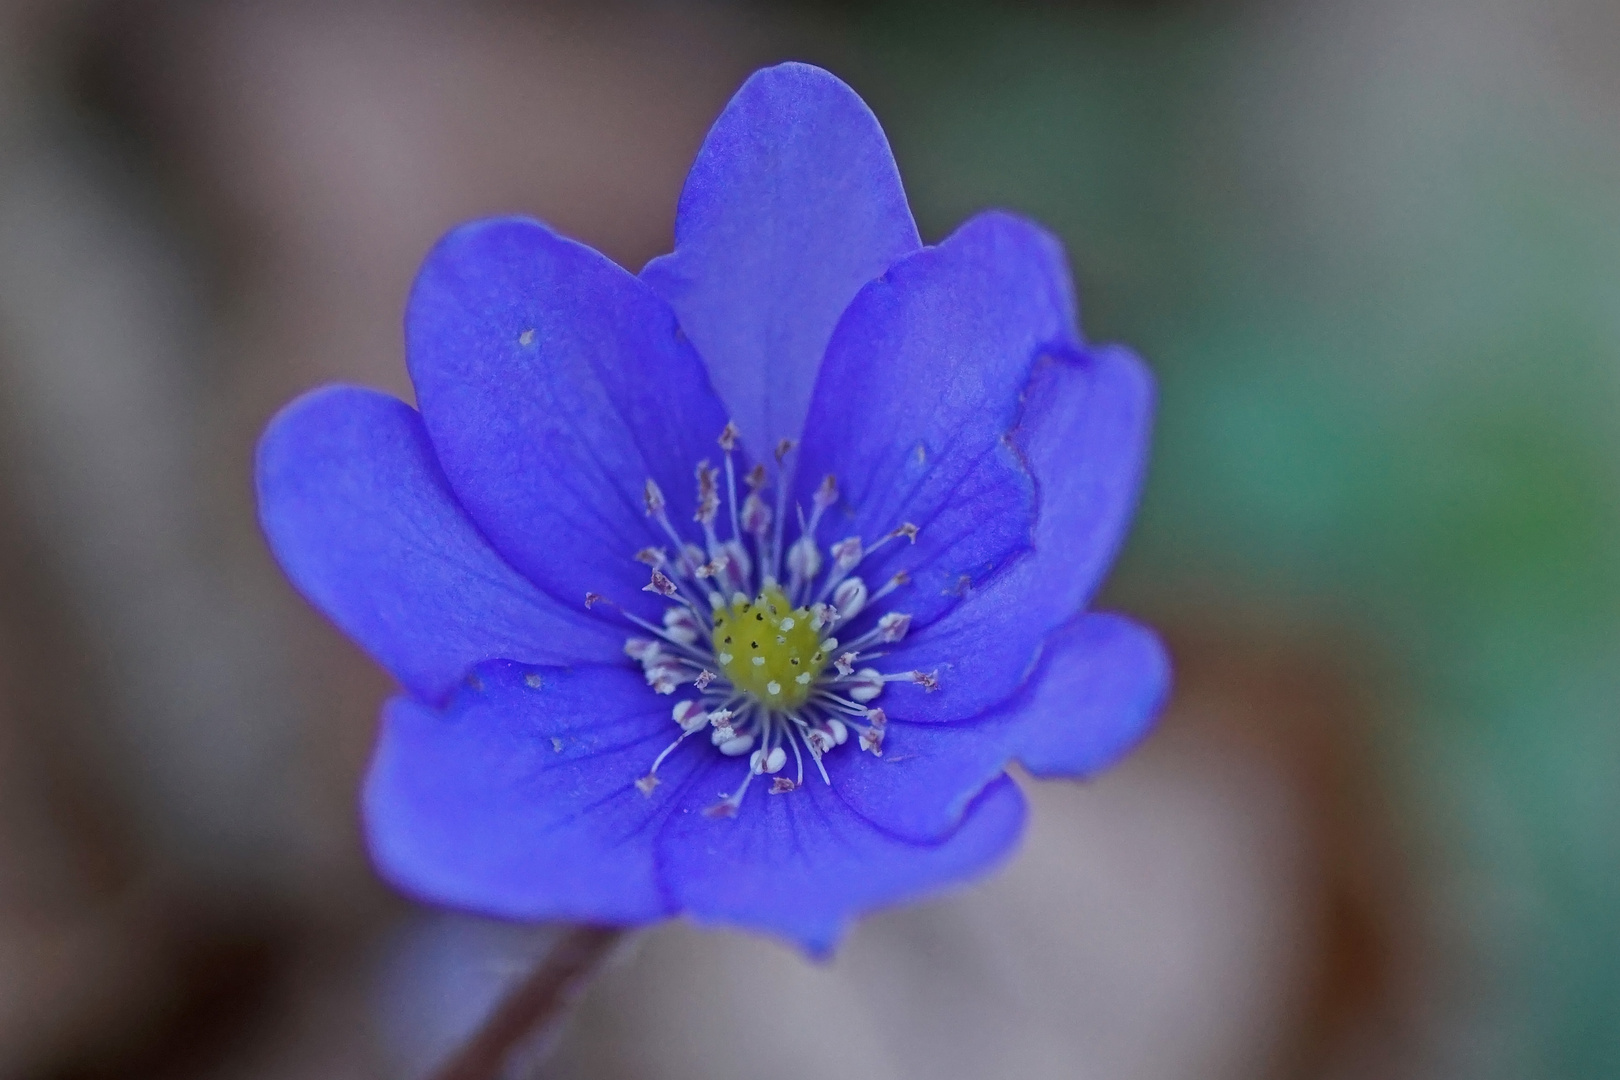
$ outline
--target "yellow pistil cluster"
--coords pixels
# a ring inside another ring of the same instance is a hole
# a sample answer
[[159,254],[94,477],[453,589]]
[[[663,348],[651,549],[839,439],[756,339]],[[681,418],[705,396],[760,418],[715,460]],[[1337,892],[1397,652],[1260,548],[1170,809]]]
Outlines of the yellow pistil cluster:
[[803,706],[815,681],[829,661],[818,631],[811,626],[811,614],[805,607],[793,608],[781,588],[769,584],[752,603],[739,599],[714,611],[713,643],[715,655],[729,681],[767,707],[787,711]]

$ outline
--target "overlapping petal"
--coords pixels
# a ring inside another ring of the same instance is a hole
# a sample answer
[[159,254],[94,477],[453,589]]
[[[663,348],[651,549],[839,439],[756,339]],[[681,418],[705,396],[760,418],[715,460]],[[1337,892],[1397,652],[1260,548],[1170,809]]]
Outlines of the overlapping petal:
[[648,264],[641,278],[668,301],[707,364],[714,384],[749,444],[760,457],[782,439],[799,437],[820,362],[834,326],[860,287],[921,245],[885,135],[864,102],[846,85],[826,71],[796,62],[758,71],[741,88],[710,131],[688,177],[677,211],[675,251]]
[[340,386],[312,392],[288,406],[271,422],[258,447],[257,480],[261,523],[275,556],[302,593],[414,693],[432,700],[447,692],[474,664],[497,656],[547,664],[614,657],[621,642],[608,626],[556,603],[507,565],[488,544],[451,495],[416,411],[404,403],[376,391]]
[[497,549],[525,575],[565,603],[581,603],[587,590],[603,593],[625,606],[652,616],[659,606],[639,592],[648,572],[632,558],[642,546],[670,543],[646,516],[642,492],[649,477],[662,487],[672,521],[690,522],[695,500],[694,466],[714,457],[727,416],[667,305],[645,285],[598,253],[529,220],[493,219],[462,226],[443,239],[426,260],[413,290],[406,321],[408,361],[427,428],[454,492]]
[[[656,876],[653,845],[670,803],[646,799],[633,785],[677,730],[669,721],[669,699],[650,693],[635,672],[615,665],[565,669],[498,663],[479,668],[473,681],[442,712],[402,697],[389,703],[364,793],[366,830],[373,858],[382,873],[401,889],[420,898],[500,917],[640,923],[672,913]],[[663,773],[676,787],[707,755],[674,755]]]
[[1077,343],[1073,300],[1061,248],[1051,236],[1017,216],[991,212],[972,219],[944,242],[902,260],[859,293],[834,333],[808,414],[798,475],[799,501],[807,506],[824,475],[836,476],[843,496],[821,528],[826,539],[858,534],[869,544],[906,522],[921,529],[915,545],[889,544],[862,563],[861,573],[874,586],[903,569],[914,581],[899,601],[923,627],[1030,546],[1036,506],[1035,485],[1008,437],[1019,417],[1021,395],[1042,353]]
[[[659,866],[671,899],[697,922],[754,928],[796,941],[813,954],[828,954],[854,917],[879,906],[917,899],[982,873],[1009,855],[1022,831],[1025,803],[1015,784],[1005,776],[990,783],[959,818],[957,830],[933,843],[914,843],[882,830],[851,810],[838,789],[809,776],[805,786],[789,796],[751,795],[741,817],[721,821],[691,813],[672,815],[659,840]],[[700,795],[731,789],[740,779],[734,767],[712,764],[708,776],[695,779],[692,789]]]
[[918,841],[941,837],[956,828],[966,806],[1015,758],[1040,776],[1090,777],[1113,764],[1149,731],[1169,691],[1169,660],[1154,632],[1116,613],[1076,616],[1049,637],[1036,669],[1016,698],[984,716],[953,724],[889,722],[883,757],[828,755],[827,766],[839,793],[855,809],[890,832]]
[[1031,549],[936,623],[907,639],[891,652],[893,666],[939,673],[940,690],[924,696],[901,686],[891,714],[913,721],[950,721],[978,715],[1015,691],[1028,675],[1048,634],[1079,611],[1090,598],[1115,555],[1133,513],[1146,463],[1154,399],[1153,381],[1145,365],[1129,350],[1116,346],[1051,350],[1038,362],[1025,391],[1022,415],[1011,437],[1035,478],[1040,506]]

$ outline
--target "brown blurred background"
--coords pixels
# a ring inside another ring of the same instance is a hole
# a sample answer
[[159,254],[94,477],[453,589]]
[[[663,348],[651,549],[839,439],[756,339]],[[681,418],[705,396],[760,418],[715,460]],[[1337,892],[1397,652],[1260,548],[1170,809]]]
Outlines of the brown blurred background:
[[1090,785],[1027,784],[1035,814],[1024,852],[1003,874],[939,901],[871,918],[825,967],[768,941],[671,925],[641,936],[591,991],[540,1076],[604,1078],[987,1077],[1169,1079],[1620,1076],[1620,427],[1620,10],[1600,0],[1181,0],[1000,4],[970,0],[859,3],[12,0],[0,6],[0,1079],[423,1076],[546,944],[548,932],[415,908],[374,881],[359,841],[354,796],[388,680],[296,598],[269,560],[252,520],[250,448],[270,412],[305,387],[341,379],[407,393],[398,323],[419,257],[449,225],[487,212],[531,212],[633,268],[668,247],[678,186],[708,124],[749,70],[788,57],[823,63],[853,82],[885,120],[927,239],[987,204],[1033,213],[1068,239],[1090,336],[1138,344],[1162,380],[1160,435],[1140,526],[1107,599],[1163,626],[1178,661],[1177,697],[1155,737],[1121,768]]

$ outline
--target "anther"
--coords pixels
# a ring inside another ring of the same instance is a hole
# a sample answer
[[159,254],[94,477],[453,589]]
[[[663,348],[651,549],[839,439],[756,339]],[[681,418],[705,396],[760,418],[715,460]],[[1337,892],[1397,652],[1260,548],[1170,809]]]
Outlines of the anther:
[[750,765],[753,773],[778,773],[786,763],[786,751],[780,746],[770,748],[768,752],[763,749],[754,751],[750,759]]
[[909,673],[912,682],[923,687],[926,692],[932,693],[939,688],[937,673],[926,673],[919,671]]
[[775,458],[779,466],[783,462],[788,454],[795,448],[796,444],[793,439],[783,438],[778,443],[775,449]]
[[648,516],[657,516],[663,512],[666,504],[664,496],[658,484],[650,478],[645,481],[644,492],[644,502]]
[[912,622],[912,617],[909,613],[891,612],[882,616],[877,625],[876,632],[879,642],[892,643],[902,640],[906,635]]
[[703,709],[700,702],[693,700],[685,700],[675,704],[672,711],[673,718],[683,731],[689,734],[698,730],[709,724],[709,716]]
[[655,659],[661,652],[660,644],[656,640],[634,637],[626,640],[623,647],[626,655],[639,663],[647,663]]
[[787,560],[789,571],[802,581],[811,581],[819,574],[822,564],[822,558],[819,548],[812,537],[807,535],[800,538],[789,547]]
[[859,536],[852,536],[839,541],[833,544],[830,549],[836,569],[841,572],[846,572],[859,564],[864,554],[864,546]]
[[648,585],[643,587],[642,591],[657,594],[666,598],[676,596],[677,589],[672,580],[655,567],[651,572],[651,579]]
[[846,678],[850,676],[853,670],[853,664],[857,657],[855,652],[845,652],[836,658],[833,663],[840,676]]
[[848,739],[848,727],[843,721],[837,718],[830,718],[826,720],[828,732],[832,735],[836,745],[843,745]]
[[833,474],[828,474],[818,487],[813,497],[813,504],[816,509],[824,510],[831,507],[838,500],[838,489],[836,479]]
[[719,446],[728,453],[734,449],[739,433],[734,423],[728,421],[724,427],[718,439]]
[[694,686],[701,691],[706,689],[717,677],[716,673],[705,669],[703,669],[694,680]]
[[833,603],[837,610],[839,618],[846,620],[854,618],[868,603],[868,589],[861,577],[849,577],[839,584],[833,594]]
[[639,550],[635,556],[636,560],[652,567],[661,566],[668,559],[664,549],[656,547],[646,547]]
[[694,515],[694,520],[707,526],[712,524],[719,509],[719,499],[717,486],[718,472],[706,459],[698,463],[695,474],[698,481],[698,503]]
[[741,520],[744,530],[757,539],[762,538],[770,530],[772,511],[756,491],[752,491],[745,500],[742,510]]
[[836,620],[838,613],[836,608],[826,603],[815,603],[809,608],[811,617],[810,624],[812,630],[819,631]]
[[767,481],[767,473],[763,464],[756,464],[745,477],[745,481],[752,491],[757,491],[763,488]]
[[898,538],[903,537],[913,544],[915,544],[919,531],[918,527],[914,524],[907,522],[898,527],[889,534],[891,537]]
[[642,795],[650,798],[655,788],[660,784],[660,780],[653,774],[649,774],[640,778],[635,781],[635,786]]
[[859,737],[860,748],[869,752],[877,757],[881,757],[885,731],[883,727],[871,727],[861,731]]
[[698,640],[703,629],[690,609],[684,606],[673,606],[666,609],[663,618],[666,633],[669,638],[683,645],[689,645]]
[[874,668],[865,668],[856,673],[852,684],[847,691],[848,697],[863,704],[872,701],[882,693],[885,681],[881,673]]
[[773,780],[769,793],[775,795],[791,792],[796,789],[797,785],[793,780],[785,777],[776,777]]
[[753,734],[744,734],[735,736],[719,743],[718,747],[721,753],[731,757],[737,757],[747,753],[752,749],[755,741]]

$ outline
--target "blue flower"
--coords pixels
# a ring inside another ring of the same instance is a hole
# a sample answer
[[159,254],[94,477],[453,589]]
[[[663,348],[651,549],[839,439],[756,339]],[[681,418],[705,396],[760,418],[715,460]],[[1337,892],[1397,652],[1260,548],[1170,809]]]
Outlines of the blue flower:
[[675,250],[633,276],[596,252],[529,220],[501,217],[456,228],[425,259],[406,312],[407,361],[421,411],[373,390],[335,385],[306,394],[273,419],[258,450],[259,513],[273,550],[297,588],[399,680],[406,693],[388,702],[362,802],[369,844],[379,870],[408,894],[501,917],[638,924],[675,915],[765,930],[826,953],[856,915],[983,873],[1014,846],[1025,804],[1004,770],[1015,759],[1034,775],[1086,776],[1112,763],[1146,731],[1166,692],[1169,665],[1154,634],[1121,616],[1084,611],[1122,539],[1143,473],[1153,402],[1151,376],[1128,350],[1083,342],[1061,246],[1032,223],[1001,212],[976,216],[935,247],[921,245],[882,129],[852,90],[822,70],[790,63],[754,74],[709,132],[679,201]]

